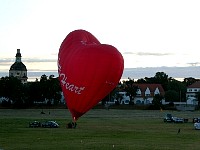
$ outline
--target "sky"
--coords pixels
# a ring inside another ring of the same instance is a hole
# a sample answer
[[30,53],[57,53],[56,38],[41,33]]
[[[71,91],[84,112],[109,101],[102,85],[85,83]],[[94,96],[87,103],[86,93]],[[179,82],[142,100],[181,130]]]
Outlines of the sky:
[[177,67],[200,66],[200,61],[199,57],[200,53],[200,0],[0,0],[0,71],[8,71],[11,65],[15,60],[17,49],[20,49],[22,56],[22,60],[29,71],[33,70],[37,71],[48,70],[57,70],[57,57],[60,45],[66,36],[72,31],[78,29],[83,29],[88,31],[94,35],[102,44],[110,44],[117,48],[123,56],[124,60],[124,68],[167,67]]

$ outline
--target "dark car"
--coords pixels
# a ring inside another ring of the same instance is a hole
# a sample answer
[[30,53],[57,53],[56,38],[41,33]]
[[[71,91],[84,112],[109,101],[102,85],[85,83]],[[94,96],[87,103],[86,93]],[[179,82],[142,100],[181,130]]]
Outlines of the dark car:
[[174,121],[172,115],[170,114],[166,114],[165,119],[164,117],[164,122],[173,122]]
[[58,128],[59,126],[57,122],[53,121],[48,121],[41,124],[41,126],[45,128]]
[[32,128],[37,127],[41,127],[41,123],[39,121],[35,121],[30,123],[29,122],[29,127],[34,127]]
[[199,123],[200,122],[200,118],[198,116],[197,118],[193,118],[193,123],[197,123],[195,122]]

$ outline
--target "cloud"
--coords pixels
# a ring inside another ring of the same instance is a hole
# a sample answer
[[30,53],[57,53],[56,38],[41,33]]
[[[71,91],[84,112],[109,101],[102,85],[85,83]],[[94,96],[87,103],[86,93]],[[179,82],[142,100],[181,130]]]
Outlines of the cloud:
[[10,68],[11,64],[12,63],[5,63],[7,62],[3,63],[5,62],[0,62],[0,64],[1,68],[5,67]]
[[[43,70],[50,71],[55,71],[57,66],[57,59],[46,59],[30,58],[24,58],[26,59],[22,59],[22,61],[26,66],[29,72],[30,71],[39,71]],[[0,72],[3,71],[8,71],[13,63],[15,62],[15,59],[5,58],[7,59],[0,59]]]
[[58,70],[59,69],[28,69],[28,72],[56,72],[57,74]]
[[193,66],[198,66],[196,65],[200,64],[200,62],[193,62],[189,63],[186,64]]
[[58,55],[57,51],[56,53],[51,53],[52,56],[58,56]]
[[143,56],[160,56],[173,55],[170,53],[160,53],[146,52],[139,52],[137,53],[136,54],[136,55]]
[[[23,57],[22,62],[34,63],[41,62],[57,62],[57,59],[48,59],[34,58],[24,58]],[[4,59],[0,59],[0,64],[8,64],[16,62],[15,61],[15,59],[11,58],[6,58]]]
[[130,52],[125,52],[122,54],[134,54],[136,53]]
[[13,59],[9,58],[5,58],[7,59],[0,59],[0,63],[8,63],[13,62]]
[[131,55],[129,54],[133,55],[144,56],[163,56],[172,55],[172,53],[162,53],[148,52],[135,52],[137,53],[129,52],[125,52],[122,54],[126,54]]
[[190,67],[153,67],[135,68],[125,68],[121,79],[127,79],[129,76],[132,79],[138,79],[146,77],[151,77],[155,76],[156,72],[162,72],[166,73],[169,77],[175,78],[180,80],[184,80],[182,79],[190,77],[197,78],[197,79],[199,78],[200,70],[200,66],[192,66],[194,67],[188,66]]
[[13,64],[13,59],[9,58],[7,59],[0,59],[0,68],[10,68],[11,64]]
[[31,58],[26,58],[21,61],[23,62],[33,63],[40,62],[57,62],[57,59],[45,59]]

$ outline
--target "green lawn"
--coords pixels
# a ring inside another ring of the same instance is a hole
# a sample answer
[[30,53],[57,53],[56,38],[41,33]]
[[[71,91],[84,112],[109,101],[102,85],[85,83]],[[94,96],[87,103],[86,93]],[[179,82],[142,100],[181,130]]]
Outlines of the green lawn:
[[[184,112],[172,111],[163,111],[137,110],[122,110],[112,109],[108,110],[102,109],[93,109],[87,113],[78,120],[78,125],[76,129],[67,129],[66,124],[71,121],[71,117],[67,109],[44,109],[45,114],[40,114],[41,110],[37,109],[22,109],[18,110],[10,109],[0,109],[0,150],[21,150],[25,149],[42,150],[70,150],[74,149],[81,150],[89,149],[106,150],[114,149],[118,150],[135,149],[153,150],[158,149],[172,150],[179,149],[187,150],[200,149],[200,131],[194,130],[192,120],[193,117],[200,117],[200,111],[191,112],[183,111]],[[51,120],[55,120],[60,124],[60,128],[53,129],[47,128],[29,128],[28,123],[35,120],[42,121]],[[180,124],[166,123],[163,122],[163,116],[169,112],[178,117],[182,117],[189,118],[189,123]],[[181,130],[180,134],[177,134],[179,127]]]

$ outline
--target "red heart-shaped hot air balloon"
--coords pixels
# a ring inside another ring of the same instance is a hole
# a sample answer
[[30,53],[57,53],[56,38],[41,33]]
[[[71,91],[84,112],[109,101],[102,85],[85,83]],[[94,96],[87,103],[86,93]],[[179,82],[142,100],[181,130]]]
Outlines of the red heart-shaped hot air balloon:
[[124,61],[122,56],[120,52],[114,47],[110,45],[102,44],[90,33],[84,30],[75,30],[67,35],[60,47],[58,57],[58,68],[59,78],[66,102],[68,108],[71,113],[74,120],[75,121],[98,103],[116,87],[121,77],[124,67]]

